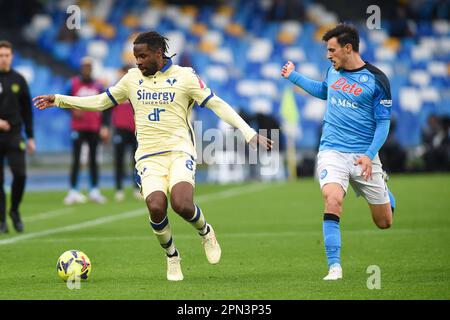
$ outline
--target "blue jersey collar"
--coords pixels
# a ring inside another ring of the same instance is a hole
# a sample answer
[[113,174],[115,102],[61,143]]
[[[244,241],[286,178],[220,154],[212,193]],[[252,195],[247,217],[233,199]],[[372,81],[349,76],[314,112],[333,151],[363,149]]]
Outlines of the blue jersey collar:
[[167,60],[168,60],[167,62],[159,71],[162,73],[166,72],[172,65],[173,63],[172,64],[172,59],[168,58]]

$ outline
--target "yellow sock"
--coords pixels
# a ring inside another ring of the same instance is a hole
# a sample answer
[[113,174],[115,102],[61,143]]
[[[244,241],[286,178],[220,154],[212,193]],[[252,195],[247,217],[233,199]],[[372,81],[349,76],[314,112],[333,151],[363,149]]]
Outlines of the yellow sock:
[[168,218],[167,219],[167,215],[159,224],[155,223],[150,220],[150,223],[154,233],[156,236],[162,248],[165,249],[167,255],[170,256],[174,255],[176,253],[176,249],[174,243],[173,244],[172,234]]
[[207,224],[204,216],[201,209],[196,205],[194,205],[195,207],[195,212],[193,217],[189,220],[187,220],[192,226],[198,230],[200,235],[205,235],[207,232]]

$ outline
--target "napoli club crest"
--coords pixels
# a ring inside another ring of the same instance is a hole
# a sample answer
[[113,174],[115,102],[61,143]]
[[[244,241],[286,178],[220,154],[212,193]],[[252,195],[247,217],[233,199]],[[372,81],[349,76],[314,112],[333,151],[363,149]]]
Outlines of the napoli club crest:
[[366,74],[362,74],[359,78],[359,82],[364,83],[368,81],[369,79],[368,75]]

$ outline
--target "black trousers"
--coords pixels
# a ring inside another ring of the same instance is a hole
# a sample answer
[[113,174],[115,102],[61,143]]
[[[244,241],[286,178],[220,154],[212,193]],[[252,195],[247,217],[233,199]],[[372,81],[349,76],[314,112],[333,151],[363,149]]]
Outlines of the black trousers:
[[134,132],[128,130],[122,129],[115,129],[113,138],[114,150],[115,183],[116,190],[122,190],[122,182],[125,174],[124,161],[125,155],[129,147],[131,154],[131,165],[132,163],[131,177],[134,171],[135,163],[134,155],[137,148],[137,143],[136,138]]
[[26,167],[25,156],[26,144],[20,133],[14,133],[10,134],[6,133],[2,133],[0,136],[0,222],[5,222],[6,218],[5,211],[6,213],[6,199],[3,186],[4,184],[4,167],[5,159],[7,160],[13,176],[11,191],[11,203],[10,212],[18,212],[25,188],[26,176]]
[[73,151],[72,154],[72,162],[70,180],[71,188],[76,189],[78,186],[78,179],[80,167],[80,162],[81,150],[83,143],[87,143],[89,148],[89,162],[90,182],[91,188],[95,188],[98,184],[98,180],[99,170],[97,160],[97,149],[99,142],[100,138],[98,132],[78,131],[73,131],[72,134]]

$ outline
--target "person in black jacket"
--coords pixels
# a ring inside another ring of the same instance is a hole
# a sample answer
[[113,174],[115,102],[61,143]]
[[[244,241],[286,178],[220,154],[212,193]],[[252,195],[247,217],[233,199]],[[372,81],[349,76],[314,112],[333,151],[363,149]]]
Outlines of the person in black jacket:
[[[31,155],[35,149],[35,145],[33,137],[33,125],[31,101],[29,89],[24,77],[11,68],[13,53],[12,45],[7,41],[0,41],[0,234],[8,232],[8,227],[6,221],[6,204],[5,193],[3,188],[4,178],[4,167],[5,157],[10,167],[13,177],[11,192],[11,206],[9,211],[14,227],[17,232],[22,232],[24,227],[20,217],[19,206],[24,192],[26,177],[25,150],[26,148]],[[21,133],[24,125],[27,138],[26,143]]]

